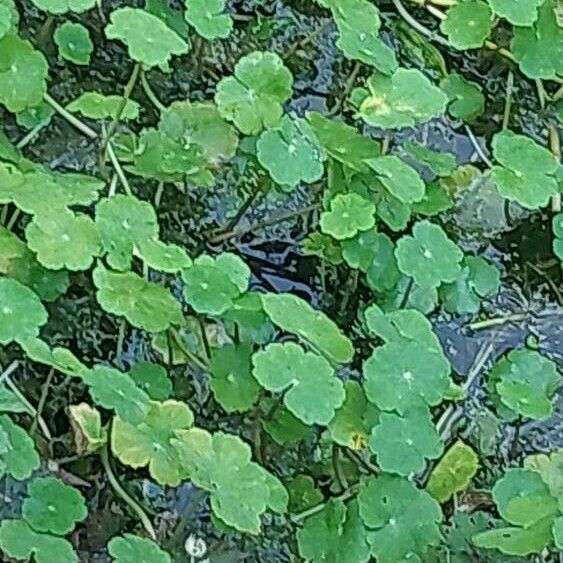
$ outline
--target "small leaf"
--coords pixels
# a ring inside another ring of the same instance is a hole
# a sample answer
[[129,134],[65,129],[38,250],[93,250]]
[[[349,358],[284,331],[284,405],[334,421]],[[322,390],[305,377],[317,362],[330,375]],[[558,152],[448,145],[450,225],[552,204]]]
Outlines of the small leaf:
[[344,363],[351,361],[354,355],[354,348],[351,341],[344,335],[334,322],[323,313],[314,309],[304,300],[290,293],[280,294],[268,293],[261,296],[264,308],[273,323],[286,332],[297,334],[333,362]]
[[96,403],[105,408],[115,410],[119,417],[132,423],[139,423],[145,419],[149,410],[149,396],[137,386],[131,377],[113,368],[97,365],[82,378],[89,387],[90,395]]
[[404,411],[401,416],[394,413],[381,413],[379,423],[373,429],[369,442],[370,448],[375,454],[379,467],[384,471],[405,476],[422,471],[426,464],[426,459],[436,459],[443,453],[443,445],[426,407],[415,407]]
[[40,104],[46,91],[46,82],[48,71],[48,64],[43,54],[32,47],[31,43],[10,33],[0,39],[0,101],[10,112],[18,112],[30,107],[34,107]]
[[441,503],[447,502],[454,494],[465,490],[476,473],[479,466],[479,459],[477,455],[471,447],[458,440],[453,445],[440,460],[430,475],[426,489],[433,497]]
[[88,515],[85,500],[81,493],[76,489],[53,477],[47,477],[34,480],[28,485],[28,497],[24,501],[22,507],[22,516],[37,532],[47,532],[57,535],[65,535],[73,530],[77,522],[83,521]]
[[404,235],[397,243],[395,252],[399,269],[405,274],[413,277],[418,285],[430,288],[439,286],[442,282],[454,282],[461,272],[460,264],[463,254],[459,247],[449,239],[441,227],[424,220],[416,223],[412,230],[412,236]]
[[78,65],[88,65],[90,62],[90,57],[94,48],[88,29],[79,23],[65,22],[56,29],[53,38],[55,43],[58,47],[60,56],[64,59],[73,62]]
[[[82,92],[84,93],[67,105],[66,109],[72,112],[78,112],[87,118],[99,120],[104,119],[115,119],[123,100],[122,96],[116,95],[105,95],[95,91]],[[127,121],[138,119],[140,106],[135,100],[128,99],[120,116],[120,120]]]
[[251,362],[252,350],[252,344],[243,343],[236,345],[226,345],[213,351],[210,367],[211,378],[210,383],[213,394],[218,403],[228,412],[243,412],[249,410],[257,399],[261,389],[252,375],[252,366]]
[[96,297],[102,308],[109,313],[119,316],[124,316],[131,325],[150,332],[162,332],[175,325],[180,326],[183,318],[181,306],[165,287],[148,281],[132,272],[117,273],[107,270],[98,264],[93,273],[93,279],[97,289]]
[[320,180],[324,172],[324,167],[323,163],[326,157],[312,129],[306,120],[285,115],[281,120],[278,126],[263,132],[257,142],[257,156],[260,164],[266,168],[273,180],[284,188],[290,189],[302,182],[310,184]]
[[376,172],[379,180],[391,194],[403,203],[412,203],[421,200],[425,193],[425,184],[416,171],[396,156],[389,155],[367,160],[366,163]]
[[152,400],[163,401],[169,398],[172,393],[172,382],[168,376],[165,368],[157,364],[146,362],[142,362],[134,365],[130,372],[130,376],[139,387],[145,391]]
[[323,510],[305,520],[303,528],[297,532],[297,538],[300,555],[308,561],[319,563],[330,561],[342,563],[367,563],[370,558],[370,551],[366,531],[359,516],[358,503],[354,500],[345,505],[341,500],[332,499],[327,502]]
[[18,281],[8,278],[0,277],[0,344],[6,345],[13,341],[17,342],[36,337],[39,333],[40,327],[47,323],[48,317],[46,310],[35,293]]
[[442,513],[438,504],[426,491],[419,490],[405,478],[385,474],[375,478],[368,478],[361,485],[358,499],[361,519],[368,528],[368,538],[371,548],[371,553],[379,563],[395,563],[417,555],[422,555],[428,546],[439,544],[441,537],[439,526],[442,520]]
[[24,429],[14,423],[11,418],[5,415],[0,415],[0,477],[4,477],[6,474],[19,481],[28,479],[35,470],[39,468],[40,464],[40,458],[35,448],[33,440]]
[[255,51],[241,58],[237,63],[234,70],[234,76],[223,78],[217,85],[215,99],[219,111],[224,118],[235,123],[236,127],[243,133],[247,135],[255,135],[265,128],[276,126],[282,117],[283,111],[282,104],[286,102],[292,94],[293,78],[291,73],[284,64],[282,59],[276,53]]
[[538,8],[543,4],[545,0],[488,0],[489,3],[495,14],[506,19],[515,26],[532,26],[538,17]]
[[81,455],[92,453],[103,447],[107,441],[107,432],[102,426],[101,417],[100,412],[86,403],[69,406],[69,419],[73,429],[75,446],[78,454]]
[[45,267],[55,270],[65,268],[72,271],[81,271],[89,269],[94,259],[101,252],[101,240],[94,223],[87,215],[74,213],[68,210],[51,216],[43,215],[37,216],[26,226],[26,235],[29,248],[37,254],[38,261]]
[[143,10],[130,7],[125,7],[113,11],[110,16],[110,22],[105,29],[106,36],[110,39],[120,40],[127,45],[129,56],[134,60],[148,67],[160,66],[162,68],[166,68],[172,56],[186,54],[189,49],[188,44],[163,22],[157,17]]
[[254,376],[263,387],[270,391],[280,393],[285,391],[284,404],[295,416],[307,424],[319,424],[326,425],[332,418],[336,409],[344,403],[344,392],[342,384],[334,375],[333,370],[327,360],[313,353],[304,351],[300,346],[294,343],[289,342],[282,344],[270,344],[262,351],[256,353],[252,358]]
[[347,194],[338,194],[330,201],[330,211],[322,211],[319,223],[322,232],[329,235],[338,240],[349,239],[353,237],[360,231],[365,231],[374,227],[375,223],[375,206],[372,202],[357,194],[353,193]]
[[510,131],[503,131],[496,134],[492,142],[493,154],[495,158],[502,166],[494,166],[492,172],[492,178],[496,184],[500,194],[509,200],[516,201],[521,205],[529,209],[535,209],[545,206],[553,195],[559,191],[558,185],[554,176],[559,166],[554,156],[545,148],[540,146],[529,137],[516,134]]
[[[278,444],[282,446],[292,444],[312,438],[312,427],[305,424],[288,410],[282,406],[281,408],[276,408],[273,412],[271,419],[262,421],[262,425],[266,433]],[[268,404],[269,407],[268,412],[273,408],[273,404]]]
[[186,7],[185,18],[187,22],[195,28],[198,34],[208,40],[228,37],[233,27],[233,22],[231,16],[225,13],[225,0],[186,0]]
[[409,156],[419,163],[429,168],[432,172],[438,176],[448,176],[452,174],[456,168],[457,164],[455,155],[445,152],[435,151],[423,145],[411,140],[407,140],[403,145],[403,148]]
[[297,474],[287,485],[287,489],[289,496],[289,508],[290,512],[297,512],[305,510],[320,503],[323,499],[323,495],[317,487],[313,478],[305,474]]
[[108,552],[113,559],[114,563],[171,563],[172,560],[169,554],[160,548],[158,544],[147,538],[142,538],[125,532],[122,536],[113,537],[108,544]]
[[447,37],[452,46],[459,50],[462,50],[482,47],[485,41],[491,32],[492,26],[492,12],[488,4],[481,1],[466,0],[448,8],[445,19],[440,23],[440,29]]
[[127,422],[118,416],[114,419],[111,437],[111,449],[121,462],[134,468],[147,466],[151,476],[161,485],[177,486],[186,476],[177,450],[172,441],[179,431],[190,428],[193,423],[193,414],[186,404],[173,400],[169,400],[162,402],[152,402],[148,413],[142,422],[136,424]]
[[390,77],[379,74],[372,75],[367,82],[367,90],[363,92],[357,92],[355,97],[359,103],[359,112],[362,119],[370,125],[390,129],[397,129],[425,122],[440,115],[445,111],[447,99],[444,93],[430,82],[428,78],[420,71],[413,69],[400,68]]
[[460,75],[455,73],[451,73],[442,79],[440,83],[440,87],[448,97],[449,101],[448,110],[453,117],[466,122],[471,122],[484,113],[485,105],[485,99],[480,86],[473,82],[468,81]]

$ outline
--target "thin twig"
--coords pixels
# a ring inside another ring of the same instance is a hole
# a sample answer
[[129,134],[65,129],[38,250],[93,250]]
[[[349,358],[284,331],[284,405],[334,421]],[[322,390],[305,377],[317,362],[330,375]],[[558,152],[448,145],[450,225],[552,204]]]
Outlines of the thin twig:
[[0,385],[2,385],[9,376],[16,370],[19,365],[19,361],[15,360],[0,374]]
[[42,129],[46,127],[47,123],[48,122],[44,121],[36,126],[24,136],[21,140],[16,143],[16,148],[22,149],[34,139]]
[[506,94],[502,125],[502,130],[506,130],[508,127],[510,119],[512,103],[512,98],[514,78],[513,72],[509,69],[507,78],[506,89]]
[[55,371],[54,369],[50,369],[47,377],[42,389],[41,395],[37,407],[37,411],[29,431],[32,436],[35,434],[38,424],[40,416],[41,417],[48,395],[50,387]]
[[466,325],[469,330],[473,331],[477,331],[512,322],[520,322],[526,320],[527,315],[523,314],[511,314],[506,316],[496,317],[492,318],[474,322]]
[[100,450],[100,458],[109,482],[114,490],[139,518],[143,526],[152,539],[156,540],[156,534],[153,526],[147,514],[141,506],[121,485],[112,469],[109,459],[108,447],[107,444]]
[[467,124],[464,127],[467,134],[477,153],[481,159],[489,168],[493,168],[493,163],[487,156],[480,145],[479,141],[475,136],[471,129]]
[[91,139],[94,139],[98,138],[98,134],[92,129],[87,125],[63,107],[46,92],[44,95],[44,100],[55,109],[56,112],[58,113],[66,120],[85,135]]
[[[297,523],[323,510],[326,505],[328,501],[324,501],[299,513],[295,514],[290,517],[293,522]],[[333,498],[341,501],[345,501],[351,498],[357,494],[359,490],[359,484],[355,484],[341,494]]]

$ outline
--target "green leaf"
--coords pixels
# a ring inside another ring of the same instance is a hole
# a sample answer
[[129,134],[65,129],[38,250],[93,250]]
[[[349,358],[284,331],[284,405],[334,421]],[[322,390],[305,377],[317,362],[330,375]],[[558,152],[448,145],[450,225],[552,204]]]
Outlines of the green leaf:
[[160,365],[148,362],[142,362],[133,366],[130,372],[130,376],[138,386],[145,391],[152,400],[162,401],[168,399],[172,393],[172,382],[168,376],[166,369]]
[[48,314],[38,297],[32,290],[13,279],[0,277],[0,344],[6,345],[13,341],[22,341],[29,338],[35,338],[39,333],[39,329],[48,321]]
[[341,500],[332,499],[327,502],[323,510],[305,520],[303,528],[297,532],[297,538],[300,555],[308,561],[315,563],[333,562],[346,563],[366,563],[370,558],[370,550],[366,536],[366,531],[359,516],[358,502],[354,500],[345,505]]
[[29,409],[25,406],[15,394],[2,383],[0,386],[0,413],[8,412],[13,413],[30,413]]
[[548,486],[550,493],[554,498],[558,499],[560,511],[563,511],[563,449],[559,448],[548,455],[544,454],[538,454],[526,457],[523,464],[525,468],[539,473],[544,483]]
[[174,102],[160,115],[159,130],[172,139],[183,144],[195,144],[200,148],[204,157],[214,164],[229,160],[235,155],[238,143],[237,131],[225,121],[214,104],[210,103]]
[[552,527],[552,531],[554,538],[556,547],[563,551],[563,516],[556,519]]
[[[282,446],[289,444],[293,444],[308,439],[312,437],[312,427],[305,424],[282,406],[281,408],[276,408],[273,412],[271,419],[261,421],[262,425],[266,433],[278,444]],[[267,413],[273,408],[273,404],[268,404]]]
[[424,314],[428,314],[434,310],[438,304],[438,293],[436,288],[423,288],[413,282],[412,278],[402,275],[392,289],[387,290],[382,296],[381,307],[385,312],[393,312],[401,309],[406,308],[418,311]]
[[121,462],[134,468],[138,468],[148,466],[149,473],[160,485],[176,486],[186,477],[186,473],[180,460],[179,453],[174,445],[173,440],[178,432],[191,428],[193,424],[193,414],[186,404],[173,400],[169,400],[162,402],[152,402],[148,413],[144,420],[138,424],[131,423],[122,419],[118,416],[114,419],[111,437],[111,449]]
[[53,347],[53,350],[43,341],[37,338],[27,338],[19,343],[26,354],[31,360],[49,366],[62,373],[72,376],[84,377],[89,372],[88,368],[77,359],[68,349],[61,347]]
[[32,527],[37,532],[47,532],[57,535],[65,535],[73,530],[77,522],[83,521],[88,514],[84,497],[78,490],[65,484],[59,479],[52,477],[46,477],[33,480],[28,487],[28,497],[24,501],[22,507],[22,516]]
[[529,418],[540,419],[551,415],[553,411],[552,399],[560,382],[560,377],[555,363],[544,357],[536,351],[527,349],[520,349],[512,351],[496,363],[489,376],[488,389],[499,394],[501,403],[516,414]]
[[17,26],[19,18],[19,15],[17,10],[13,4],[8,3],[6,4],[0,4],[0,39],[10,32],[17,32]]
[[317,256],[325,260],[329,263],[335,265],[341,264],[343,260],[342,255],[342,250],[339,244],[331,236],[325,235],[317,231],[316,231],[309,234],[301,243],[301,250],[305,256]]
[[482,1],[465,0],[448,8],[445,19],[440,24],[440,29],[448,38],[453,47],[459,50],[483,47],[485,41],[491,32],[492,26],[492,12],[488,4]]
[[213,435],[202,429],[192,429],[176,433],[180,437],[171,441],[178,450],[184,466],[195,485],[209,491],[211,495],[211,506],[214,514],[229,526],[233,527],[240,531],[259,535],[261,529],[260,516],[269,508],[275,511],[286,511],[287,493],[279,481],[259,465],[251,461],[251,451],[249,446],[238,437],[220,432]]
[[96,227],[101,237],[107,256],[108,264],[113,268],[120,270],[128,270],[131,266],[133,255],[141,257],[151,268],[173,273],[177,272],[191,265],[191,261],[183,249],[174,245],[167,245],[159,241],[159,229],[156,213],[152,205],[131,195],[123,195],[119,194],[102,200],[96,205]]
[[144,563],[170,563],[172,560],[169,554],[160,548],[158,544],[147,538],[142,538],[128,533],[114,537],[108,542],[108,552],[116,563],[138,563],[142,561]]
[[238,256],[228,253],[224,253],[215,258],[203,255],[194,260],[193,264],[182,271],[182,278],[185,284],[184,294],[188,303],[199,313],[219,316],[232,307],[236,299],[247,290],[250,277],[250,271],[248,267]]
[[98,264],[93,273],[93,278],[97,291],[96,296],[99,303],[106,312],[119,316],[124,316],[131,325],[149,332],[162,332],[175,325],[180,326],[183,318],[181,306],[166,288],[148,281],[132,272],[118,273],[107,270]]
[[289,508],[290,512],[300,512],[318,504],[323,501],[323,495],[317,487],[313,478],[305,474],[297,474],[292,480],[287,483],[287,489],[289,497]]
[[96,5],[96,0],[32,0],[32,3],[38,8],[51,14],[63,14],[69,12],[81,13],[91,9]]
[[443,453],[443,445],[426,407],[415,407],[405,410],[401,416],[394,413],[381,413],[379,424],[374,427],[369,442],[370,448],[375,454],[379,466],[384,472],[395,473],[405,476],[422,471],[426,464],[426,459],[437,459]]
[[455,118],[467,122],[471,122],[484,113],[485,105],[485,97],[480,86],[473,82],[467,80],[460,75],[452,72],[440,81],[440,87],[447,96],[449,101],[448,110],[451,115]]
[[536,524],[527,528],[513,527],[496,528],[492,530],[480,533],[476,535],[472,538],[474,544],[478,547],[483,548],[496,549],[507,555],[518,556],[524,556],[542,552],[547,545],[552,542],[552,536],[550,526],[551,521],[541,521]]
[[78,65],[88,65],[90,62],[90,57],[94,49],[94,45],[92,42],[88,29],[79,23],[68,22],[65,22],[55,30],[53,37],[55,43],[58,47],[60,56],[64,59],[73,62]]
[[253,376],[251,362],[252,346],[249,342],[236,345],[226,345],[213,351],[210,367],[211,378],[210,385],[216,401],[228,412],[243,412],[249,410],[258,398],[260,388]]
[[46,83],[48,71],[48,65],[46,59],[40,51],[36,51],[29,42],[13,34],[6,34],[0,41],[0,104],[4,105],[10,112],[18,112],[30,107],[35,107],[41,102],[46,91]]
[[40,467],[40,458],[35,448],[33,440],[24,429],[14,423],[11,418],[5,415],[0,415],[0,478],[7,474],[14,479],[21,481],[29,478],[34,471]]
[[98,365],[83,376],[83,380],[89,387],[90,394],[95,402],[104,408],[114,410],[120,418],[136,424],[144,420],[150,408],[149,396],[137,386],[132,377],[113,368]]
[[380,145],[374,140],[361,134],[353,127],[343,122],[335,121],[315,112],[307,112],[307,119],[321,146],[331,158],[352,169],[359,172],[368,172],[369,170],[364,160],[380,155]]
[[339,2],[325,2],[331,10],[340,35],[338,40],[337,45],[349,59],[356,60],[374,67],[382,73],[391,74],[397,69],[398,65],[394,52],[377,36],[381,25],[378,8],[367,0],[344,0]]
[[127,45],[129,56],[134,60],[148,67],[160,66],[162,68],[166,68],[172,56],[186,54],[189,49],[188,44],[163,22],[157,17],[141,9],[126,7],[113,11],[110,16],[110,22],[105,29],[106,36],[110,39],[120,40]]
[[441,286],[439,291],[440,297],[446,311],[462,314],[473,314],[478,312],[480,308],[480,300],[497,292],[500,287],[500,273],[496,267],[490,264],[484,258],[472,256],[465,256],[464,263],[460,276],[455,282]]
[[494,166],[492,172],[492,178],[496,184],[499,192],[502,196],[529,209],[536,209],[546,205],[551,197],[559,191],[555,176],[559,164],[551,152],[534,142],[530,137],[516,134],[510,131],[503,131],[496,134],[492,142],[493,154],[500,166]]
[[188,23],[194,27],[198,34],[208,40],[220,38],[227,38],[232,30],[233,24],[231,16],[225,13],[225,0],[186,0],[186,7],[185,18]]
[[283,111],[282,105],[292,96],[293,78],[291,73],[285,66],[282,59],[276,53],[255,51],[241,58],[236,65],[234,71],[234,76],[224,77],[217,85],[215,99],[219,111],[224,118],[233,122],[242,133],[249,135],[255,135],[265,128],[276,126],[282,117]]
[[330,211],[322,211],[319,223],[322,232],[329,235],[338,240],[348,239],[354,237],[359,231],[365,231],[374,227],[375,223],[375,206],[372,202],[357,194],[353,193],[346,194],[337,194],[330,202]]
[[54,272],[43,267],[37,260],[35,256],[28,248],[24,242],[11,232],[0,225],[0,269],[0,273],[19,282],[33,290],[43,301],[54,301],[67,290],[69,283],[68,274],[64,272]]
[[543,4],[545,0],[488,0],[489,3],[495,14],[506,19],[515,26],[532,26],[538,17],[538,8]]
[[416,222],[412,229],[412,236],[404,235],[397,243],[395,252],[399,269],[405,274],[412,277],[419,286],[428,288],[437,287],[444,282],[452,282],[456,280],[461,272],[460,264],[463,254],[459,247],[450,240],[440,226],[433,224],[428,221],[424,220]]
[[261,296],[265,311],[273,323],[283,330],[297,335],[335,363],[346,363],[351,361],[354,355],[354,348],[352,343],[341,331],[336,324],[323,313],[314,309],[304,300],[290,293],[281,294],[268,293]]
[[465,490],[476,473],[479,466],[479,459],[477,455],[471,447],[458,440],[451,447],[440,460],[430,475],[426,489],[433,497],[441,503],[447,502],[454,494]]
[[556,256],[563,262],[563,213],[559,213],[553,217],[552,222],[552,229],[554,237],[553,242],[553,250]]
[[38,261],[45,267],[55,270],[65,268],[72,271],[82,271],[90,268],[95,257],[99,255],[101,250],[101,240],[94,223],[86,214],[76,214],[68,210],[54,215],[45,215],[35,216],[26,228],[26,235],[29,248],[37,254]]
[[[82,93],[79,97],[68,104],[66,108],[68,111],[81,113],[86,118],[99,120],[104,119],[114,119],[122,103],[123,97],[118,95],[105,95],[95,91],[88,91]],[[121,121],[137,120],[139,116],[140,105],[132,99],[128,99],[120,116]]]
[[366,163],[376,172],[379,180],[392,195],[400,201],[404,203],[412,203],[420,200],[424,197],[425,191],[425,183],[414,169],[399,158],[395,156],[390,155],[367,160]]
[[69,406],[69,418],[74,434],[74,440],[77,452],[80,455],[92,453],[102,448],[107,443],[107,434],[106,430],[102,425],[100,412],[86,403],[82,403]]
[[422,555],[428,546],[438,544],[441,538],[439,525],[443,519],[439,504],[425,491],[419,490],[405,478],[384,474],[380,477],[367,479],[362,483],[358,499],[361,519],[368,528],[368,538],[371,548],[371,554],[377,558],[378,563],[395,563],[417,555]]
[[332,439],[340,445],[356,450],[363,449],[367,444],[368,438],[372,428],[376,424],[379,419],[379,411],[372,403],[368,402],[363,389],[361,385],[354,381],[350,380],[344,384],[345,392],[345,400],[341,407],[337,409],[334,416],[328,425],[328,430]]
[[65,539],[35,532],[25,521],[5,519],[0,524],[0,548],[9,556],[17,560],[28,561],[33,556],[35,563],[51,563],[55,561],[59,563],[78,563],[78,558],[71,543]]
[[286,408],[302,421],[309,425],[316,424],[326,425],[333,418],[335,410],[344,403],[344,391],[342,383],[335,376],[332,368],[326,359],[311,352],[307,352],[299,345],[292,342],[269,344],[265,349],[254,354],[252,358],[254,376],[263,387],[272,392],[281,393],[285,391],[284,402]]
[[188,39],[189,31],[189,27],[184,18],[183,12],[179,9],[174,8],[170,6],[168,0],[145,0],[145,4],[144,9],[150,13],[156,16],[160,19],[165,22],[168,27],[174,31],[181,37],[186,40]]
[[433,85],[423,73],[415,69],[400,68],[390,77],[375,73],[366,82],[367,89],[364,93],[359,92],[356,96],[359,102],[359,113],[362,119],[370,125],[390,129],[398,129],[404,127],[411,127],[418,123],[422,123],[440,115],[446,110],[447,97],[440,89]]
[[455,155],[445,152],[435,151],[424,145],[408,139],[402,146],[408,155],[420,164],[429,168],[432,172],[438,176],[448,176],[452,174],[456,168],[457,164]]
[[[563,42],[561,42],[561,31],[556,18],[556,3],[552,0],[545,0],[543,4],[539,9],[539,16],[533,27],[515,27],[513,38],[510,45],[513,54],[522,72],[527,76],[534,79],[554,79],[558,76],[563,75]],[[530,4],[534,4],[538,0],[530,0]]]
[[324,167],[323,163],[326,157],[310,125],[306,120],[285,115],[281,120],[278,126],[263,132],[257,142],[257,156],[260,164],[266,168],[274,181],[285,188],[290,189],[302,182],[311,184],[321,179],[324,173]]
[[435,216],[452,208],[454,205],[452,198],[448,191],[438,182],[432,182],[426,186],[426,193],[422,200],[413,204],[411,208],[414,213],[426,216]]
[[34,107],[27,108],[24,110],[16,114],[16,122],[21,126],[31,131],[36,127],[46,126],[50,123],[51,119],[55,113],[55,110],[50,105],[45,102],[41,102],[40,104]]

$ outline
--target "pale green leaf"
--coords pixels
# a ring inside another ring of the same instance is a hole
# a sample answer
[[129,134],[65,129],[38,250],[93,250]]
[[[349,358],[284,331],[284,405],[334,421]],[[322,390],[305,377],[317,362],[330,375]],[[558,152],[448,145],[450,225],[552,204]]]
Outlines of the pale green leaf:
[[186,5],[185,18],[188,23],[194,27],[198,34],[207,39],[225,38],[229,36],[233,26],[233,22],[231,16],[225,13],[225,0],[185,0]]
[[88,29],[79,23],[65,22],[54,31],[53,39],[59,50],[59,55],[64,59],[73,62],[78,65],[88,65],[90,62],[90,58],[94,48]]

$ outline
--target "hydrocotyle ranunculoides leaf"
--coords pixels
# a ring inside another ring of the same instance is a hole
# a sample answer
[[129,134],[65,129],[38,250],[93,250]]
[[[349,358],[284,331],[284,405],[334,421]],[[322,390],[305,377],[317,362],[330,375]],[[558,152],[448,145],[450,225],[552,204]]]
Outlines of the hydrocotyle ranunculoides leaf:
[[142,561],[144,563],[171,563],[171,556],[165,551],[155,542],[148,538],[144,538],[128,533],[126,533],[121,536],[114,536],[108,543],[108,552],[111,556],[114,563],[138,563]]
[[306,519],[302,529],[297,532],[297,538],[300,555],[308,561],[319,563],[330,561],[341,563],[367,563],[370,558],[370,548],[367,542],[367,533],[359,515],[358,501],[354,500],[345,505],[340,499],[330,499],[320,512]]
[[485,41],[491,32],[492,26],[492,11],[488,4],[482,1],[465,0],[448,8],[445,19],[440,23],[440,29],[447,37],[452,46],[459,50],[463,50],[482,47]]
[[269,344],[265,349],[255,353],[252,358],[254,378],[267,390],[278,393],[284,393],[284,403],[287,409],[308,425],[316,424],[325,425],[333,418],[335,410],[343,404],[345,395],[342,383],[335,375],[332,367],[325,358],[314,353],[305,351],[301,346],[294,342]]
[[320,228],[323,233],[331,236],[337,240],[349,239],[355,236],[359,232],[368,230],[374,227],[375,223],[375,215],[376,207],[374,203],[356,193],[350,193],[346,194],[337,194],[330,202],[330,210],[322,212],[319,222]]
[[435,499],[441,503],[447,502],[454,494],[464,491],[467,487],[477,472],[479,465],[479,460],[478,456],[472,448],[458,439],[440,460],[430,475],[426,489]]
[[35,338],[39,333],[39,329],[48,322],[48,314],[39,298],[33,291],[16,280],[2,277],[0,281],[0,344],[6,345],[13,341],[18,342],[31,338]]
[[259,465],[251,461],[251,448],[237,436],[219,432],[213,435],[202,429],[193,428],[189,430],[177,432],[178,438],[172,440],[172,445],[179,451],[181,460],[188,475],[195,485],[209,491],[211,495],[211,505],[214,515],[228,525],[240,531],[259,535],[261,529],[261,516],[268,508],[281,514],[287,510],[288,497],[287,492],[279,480]]
[[354,348],[352,343],[343,333],[334,322],[322,312],[314,309],[300,297],[288,293],[280,294],[267,293],[262,296],[264,310],[274,324],[284,331],[295,334],[302,338],[318,351],[335,363],[346,363],[351,361],[354,355]]
[[0,415],[0,477],[7,475],[18,481],[22,481],[29,478],[35,470],[39,468],[40,464],[40,458],[35,448],[33,440],[24,429],[14,423],[8,415]]
[[493,156],[500,165],[494,165],[492,171],[492,179],[496,183],[498,191],[503,197],[516,202],[529,209],[536,209],[546,205],[551,197],[559,191],[555,175],[559,165],[556,159],[550,151],[534,142],[530,137],[513,133],[512,131],[505,130],[495,135],[492,142]]
[[274,53],[255,51],[241,58],[236,65],[233,76],[222,78],[217,85],[215,99],[219,111],[224,118],[233,122],[240,131],[247,135],[255,135],[265,128],[276,126],[282,117],[283,111],[282,105],[292,96],[293,76],[280,57]]
[[277,126],[263,132],[259,138],[256,145],[258,161],[267,170],[274,181],[284,189],[290,190],[302,182],[310,184],[322,179],[324,171],[324,162],[326,155],[308,122],[304,119],[285,115]]
[[148,413],[140,423],[129,422],[119,417],[114,419],[111,437],[111,449],[121,462],[133,468],[148,467],[150,475],[161,485],[176,486],[187,476],[177,450],[171,441],[175,437],[177,432],[191,428],[194,420],[192,412],[186,404],[173,400],[169,400],[162,402],[151,402]]
[[426,491],[417,489],[415,485],[405,478],[384,473],[376,478],[370,477],[362,482],[358,498],[360,517],[368,529],[368,538],[371,548],[371,553],[379,563],[395,563],[412,557],[421,556],[429,546],[440,544],[441,536],[439,526],[442,520],[442,513],[439,505]]
[[83,381],[89,386],[90,393],[95,403],[107,409],[113,410],[123,419],[137,424],[144,420],[150,408],[150,400],[148,395],[138,387],[130,375],[123,373],[116,369],[106,366],[98,365],[82,376]]
[[54,41],[58,47],[60,56],[64,59],[79,65],[88,65],[90,62],[90,57],[94,48],[88,29],[79,23],[65,22],[57,28],[53,36]]
[[233,27],[233,21],[231,16],[225,12],[225,0],[185,0],[186,9],[185,14],[185,18],[188,23],[194,27],[198,34],[208,40],[228,37]]
[[127,47],[131,58],[149,68],[156,66],[166,69],[173,55],[182,55],[188,53],[189,45],[159,18],[144,10],[125,6],[114,11],[110,15],[110,22],[105,29],[106,36],[110,39],[116,39],[122,41]]
[[446,95],[437,87],[421,72],[415,69],[399,68],[391,77],[380,74],[374,74],[367,80],[366,89],[358,89],[352,93],[352,99],[358,105],[360,117],[369,125],[389,129],[398,129],[404,127],[411,127],[419,123],[425,122],[444,113],[448,101]]
[[378,424],[374,427],[369,441],[370,449],[374,452],[379,467],[384,471],[405,476],[424,470],[427,459],[436,459],[443,453],[443,446],[427,407],[423,406],[414,406],[404,411],[402,415],[394,413],[382,413]]
[[153,333],[162,332],[173,326],[180,326],[183,320],[182,309],[180,304],[165,287],[148,281],[132,272],[113,272],[98,264],[93,273],[93,279],[97,289],[96,297],[102,308],[109,313],[119,316],[124,316],[131,325]]
[[538,19],[538,9],[546,0],[487,0],[493,10],[497,15],[506,19],[515,26],[529,27]]
[[419,286],[429,288],[436,287],[445,282],[451,283],[457,279],[461,272],[460,263],[463,257],[463,251],[452,241],[448,237],[441,227],[426,220],[416,222],[412,229],[412,235],[404,235],[397,243],[395,252],[399,269],[405,274],[412,277]]
[[[123,97],[118,95],[105,95],[95,91],[89,91],[81,93],[81,95],[66,106],[67,111],[78,112],[87,118],[99,120],[104,119],[114,119],[117,115],[118,110],[123,101]],[[128,99],[120,116],[120,120],[125,121],[138,120],[140,107],[139,103],[132,99]]]

